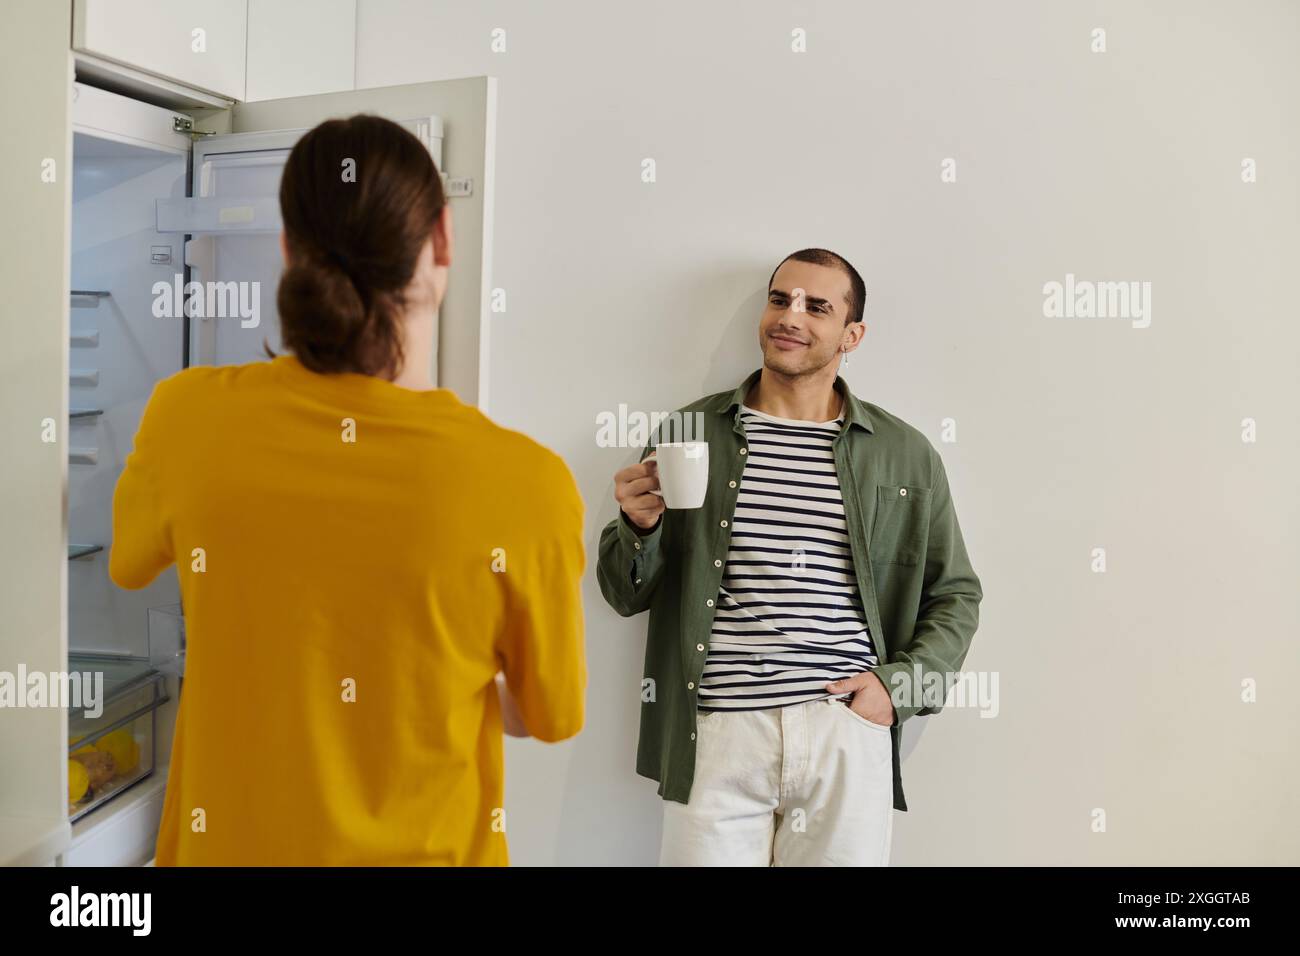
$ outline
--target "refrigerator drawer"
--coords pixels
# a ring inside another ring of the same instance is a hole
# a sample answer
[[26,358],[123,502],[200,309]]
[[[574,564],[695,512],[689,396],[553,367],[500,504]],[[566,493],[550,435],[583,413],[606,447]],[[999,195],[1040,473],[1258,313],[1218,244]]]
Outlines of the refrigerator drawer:
[[74,654],[69,657],[69,671],[85,675],[103,675],[103,698],[92,707],[73,708],[69,714],[68,766],[68,812],[70,821],[76,821],[152,774],[156,763],[157,710],[169,700],[163,674],[151,666],[148,659],[111,657],[94,655],[79,656]]

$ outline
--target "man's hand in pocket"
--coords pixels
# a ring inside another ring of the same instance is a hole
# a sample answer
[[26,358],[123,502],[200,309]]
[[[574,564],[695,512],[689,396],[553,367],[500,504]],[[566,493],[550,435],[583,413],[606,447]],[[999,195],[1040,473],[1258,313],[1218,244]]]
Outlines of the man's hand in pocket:
[[879,678],[871,671],[863,671],[857,675],[827,684],[827,690],[834,694],[853,692],[853,696],[848,705],[854,712],[870,722],[885,726],[892,726],[895,721],[895,714],[889,692]]

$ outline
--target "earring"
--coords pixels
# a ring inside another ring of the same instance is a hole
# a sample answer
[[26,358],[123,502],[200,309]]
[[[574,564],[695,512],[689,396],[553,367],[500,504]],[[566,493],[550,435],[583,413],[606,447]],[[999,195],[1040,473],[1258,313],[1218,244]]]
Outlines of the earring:
[[846,347],[842,347],[842,351],[844,354],[843,363],[846,367],[849,363],[849,357],[848,352]]

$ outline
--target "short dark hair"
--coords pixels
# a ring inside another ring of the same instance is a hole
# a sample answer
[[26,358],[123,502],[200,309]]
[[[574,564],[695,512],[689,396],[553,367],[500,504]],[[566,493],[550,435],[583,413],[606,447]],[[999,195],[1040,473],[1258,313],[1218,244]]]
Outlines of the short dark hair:
[[865,283],[856,269],[843,257],[829,250],[818,248],[806,248],[789,255],[779,263],[769,279],[768,287],[770,291],[775,274],[784,263],[791,260],[840,269],[847,275],[850,281],[850,293],[847,300],[848,314],[845,324],[862,321],[865,305]]

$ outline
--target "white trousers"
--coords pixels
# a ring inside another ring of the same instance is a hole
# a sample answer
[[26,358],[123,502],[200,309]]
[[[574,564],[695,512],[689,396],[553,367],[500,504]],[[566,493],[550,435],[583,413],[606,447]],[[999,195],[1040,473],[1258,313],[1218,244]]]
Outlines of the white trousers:
[[697,717],[696,768],[688,805],[665,800],[660,866],[875,866],[888,864],[892,832],[892,748],[889,728],[866,720],[849,709],[845,698],[826,698],[770,710],[701,712]]

